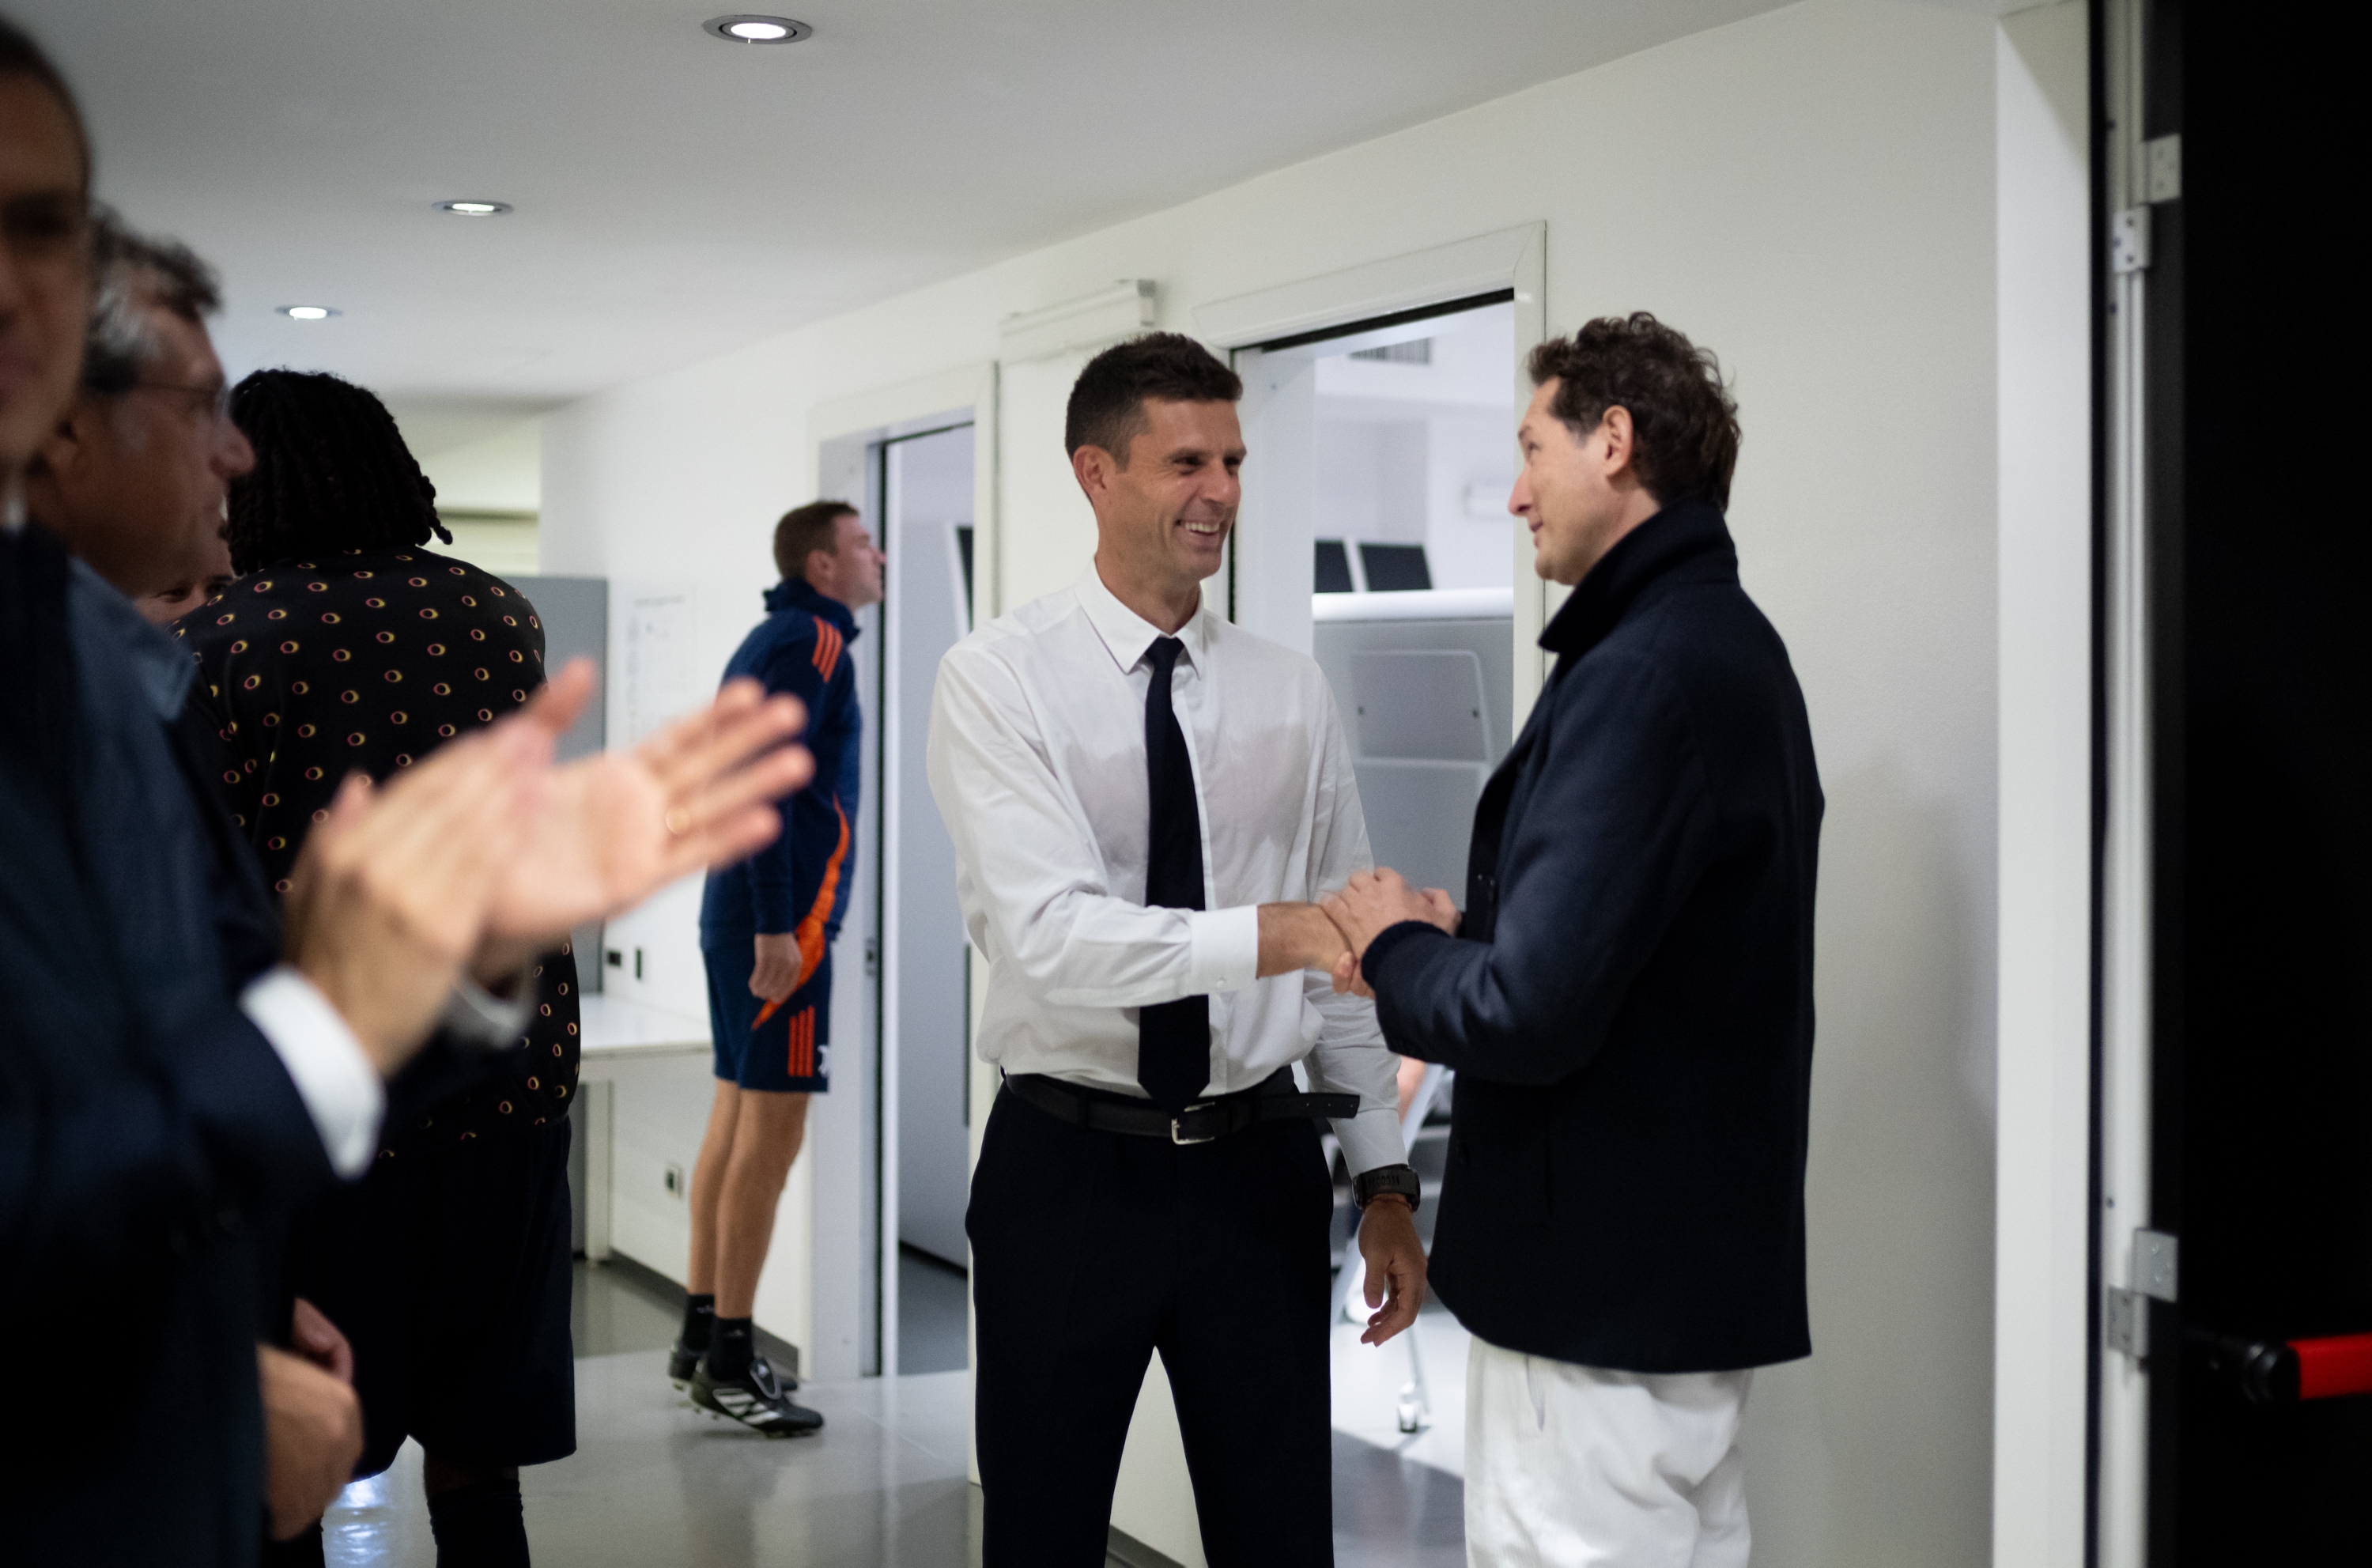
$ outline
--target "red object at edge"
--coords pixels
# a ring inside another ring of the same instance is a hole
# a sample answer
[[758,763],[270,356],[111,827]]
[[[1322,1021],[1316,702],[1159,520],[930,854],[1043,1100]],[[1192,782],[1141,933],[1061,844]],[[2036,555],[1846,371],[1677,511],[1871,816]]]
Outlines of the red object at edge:
[[2372,1333],[2290,1342],[2290,1348],[2297,1356],[2299,1374],[2298,1399],[2307,1400],[2372,1392]]

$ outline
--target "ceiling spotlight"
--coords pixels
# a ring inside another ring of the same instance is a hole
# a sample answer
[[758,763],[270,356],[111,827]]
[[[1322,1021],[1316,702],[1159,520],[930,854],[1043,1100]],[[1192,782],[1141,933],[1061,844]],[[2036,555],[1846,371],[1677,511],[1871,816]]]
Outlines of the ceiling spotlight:
[[744,14],[715,17],[703,24],[704,32],[728,42],[764,44],[780,44],[798,41],[810,36],[815,29],[808,24],[783,17]]
[[433,204],[437,210],[467,217],[483,217],[508,214],[515,209],[507,203],[483,200],[464,199],[441,201]]
[[315,305],[291,305],[278,308],[280,313],[293,319],[308,321],[324,319],[342,314],[340,310],[333,308]]

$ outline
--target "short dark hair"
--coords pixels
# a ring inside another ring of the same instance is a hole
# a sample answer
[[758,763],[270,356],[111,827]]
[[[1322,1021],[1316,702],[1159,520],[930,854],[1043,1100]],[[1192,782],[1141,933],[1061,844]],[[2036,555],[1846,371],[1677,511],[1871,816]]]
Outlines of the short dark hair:
[[1155,332],[1133,339],[1099,353],[1084,367],[1069,396],[1065,428],[1066,456],[1090,445],[1111,454],[1124,469],[1134,438],[1150,424],[1143,406],[1147,399],[1180,401],[1237,401],[1242,395],[1241,378],[1196,340],[1179,333]]
[[92,244],[96,293],[86,338],[81,383],[86,390],[110,398],[129,392],[161,346],[146,312],[153,303],[194,324],[221,309],[219,284],[214,270],[180,241],[145,238],[128,227],[111,209],[98,205],[93,212]]
[[841,517],[863,515],[857,507],[844,501],[820,498],[787,511],[776,523],[773,538],[773,553],[778,571],[784,579],[803,579],[808,556],[816,551],[837,554],[837,522]]
[[330,374],[267,368],[246,377],[231,394],[231,416],[254,447],[255,468],[229,484],[227,538],[235,570],[241,575],[278,561],[320,552],[425,544],[432,536],[451,542],[434,508],[435,485],[424,475],[385,405],[366,389]]
[[1592,319],[1571,336],[1541,343],[1530,354],[1528,368],[1534,386],[1559,381],[1550,411],[1579,437],[1596,431],[1609,408],[1619,405],[1629,412],[1634,433],[1634,464],[1644,486],[1663,504],[1699,497],[1726,509],[1740,439],[1735,402],[1722,381],[1717,357],[1647,312]]
[[84,191],[90,189],[92,169],[91,142],[78,102],[64,77],[44,50],[25,30],[4,16],[0,16],[0,77],[28,76],[52,93],[67,117],[81,155]]

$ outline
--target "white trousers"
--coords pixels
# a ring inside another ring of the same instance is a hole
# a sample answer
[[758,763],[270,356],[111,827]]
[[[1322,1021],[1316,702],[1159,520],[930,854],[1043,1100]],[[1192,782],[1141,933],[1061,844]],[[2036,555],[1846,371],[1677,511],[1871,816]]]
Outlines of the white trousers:
[[1750,1540],[1740,1458],[1735,1444],[1752,1372],[1654,1375],[1601,1370],[1513,1352],[1472,1340],[1467,1386],[1465,1517],[1470,1568],[1747,1568]]

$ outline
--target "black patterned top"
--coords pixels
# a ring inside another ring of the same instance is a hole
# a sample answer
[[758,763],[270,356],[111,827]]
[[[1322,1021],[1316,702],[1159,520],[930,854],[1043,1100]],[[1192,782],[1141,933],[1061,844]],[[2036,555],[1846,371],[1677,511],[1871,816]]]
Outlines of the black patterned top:
[[[324,815],[344,774],[355,770],[383,779],[459,734],[492,723],[521,706],[543,681],[544,633],[529,603],[514,588],[474,566],[414,546],[286,560],[246,575],[174,625],[197,657],[202,678],[192,700],[205,704],[218,726],[229,764],[223,780],[231,810],[258,850],[271,885],[284,895],[307,829]],[[387,1128],[381,1155],[543,1123],[565,1115],[579,1077],[579,1012],[575,958],[566,947],[537,964],[538,1009],[502,1074],[435,1108],[413,1126]]]

